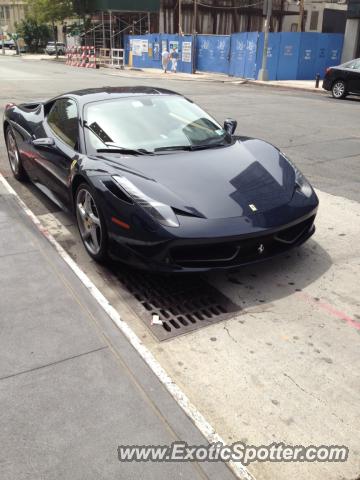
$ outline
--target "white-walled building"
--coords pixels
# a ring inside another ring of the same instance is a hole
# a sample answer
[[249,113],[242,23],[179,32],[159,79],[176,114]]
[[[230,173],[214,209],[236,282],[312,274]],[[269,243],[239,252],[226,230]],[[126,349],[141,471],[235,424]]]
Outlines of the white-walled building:
[[[337,3],[319,0],[305,0],[304,5],[304,32],[311,32],[336,33],[344,33],[346,21],[347,5],[344,0],[341,0]],[[294,32],[298,31],[298,16],[286,16],[283,21],[282,31],[289,32]],[[286,0],[284,7],[285,11],[290,12],[292,11],[299,12],[299,2],[295,0]]]
[[12,33],[16,32],[16,23],[19,23],[25,16],[27,5],[25,1],[19,0],[0,0],[0,30]]

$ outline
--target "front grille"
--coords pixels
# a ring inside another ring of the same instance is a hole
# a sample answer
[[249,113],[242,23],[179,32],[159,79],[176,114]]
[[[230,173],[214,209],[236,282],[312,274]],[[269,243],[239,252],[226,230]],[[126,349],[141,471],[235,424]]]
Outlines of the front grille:
[[170,249],[171,258],[173,263],[183,267],[203,268],[216,267],[224,267],[254,262],[265,258],[270,257],[285,251],[298,241],[301,237],[308,233],[312,227],[315,216],[312,217],[297,224],[270,235],[263,236],[241,240],[235,240],[230,242],[226,242],[196,245],[190,245],[174,247]]
[[309,230],[313,224],[315,216],[314,216],[300,223],[283,230],[279,232],[275,235],[275,239],[287,243],[293,243],[300,238],[302,234]]
[[239,251],[239,247],[237,244],[227,243],[222,244],[217,244],[211,245],[207,244],[196,246],[182,246],[173,248],[171,252],[173,259],[177,262],[185,262],[190,263],[194,261],[230,261],[235,258]]

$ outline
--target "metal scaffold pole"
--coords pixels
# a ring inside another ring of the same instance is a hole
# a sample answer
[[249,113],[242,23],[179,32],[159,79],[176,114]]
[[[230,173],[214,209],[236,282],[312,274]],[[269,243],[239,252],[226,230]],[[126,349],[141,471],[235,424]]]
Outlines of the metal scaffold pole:
[[179,35],[183,34],[182,33],[182,0],[178,0],[179,8],[179,25],[178,29],[179,31]]
[[113,11],[109,10],[109,20],[110,36],[110,49],[114,48],[113,47],[113,40],[112,23],[112,12]]

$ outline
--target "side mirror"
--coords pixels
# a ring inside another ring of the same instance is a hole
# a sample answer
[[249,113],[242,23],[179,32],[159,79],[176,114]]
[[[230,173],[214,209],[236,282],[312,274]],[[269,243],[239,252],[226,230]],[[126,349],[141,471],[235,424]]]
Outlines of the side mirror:
[[53,138],[39,138],[37,139],[33,139],[31,143],[32,143],[33,146],[38,147],[50,147],[50,148],[55,146],[55,142]]
[[224,121],[224,129],[228,134],[232,135],[234,134],[237,127],[237,121],[229,118]]

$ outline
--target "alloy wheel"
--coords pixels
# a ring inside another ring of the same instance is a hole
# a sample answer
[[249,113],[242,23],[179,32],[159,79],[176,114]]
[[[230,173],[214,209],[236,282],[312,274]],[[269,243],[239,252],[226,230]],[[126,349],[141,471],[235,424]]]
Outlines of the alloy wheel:
[[76,205],[76,212],[80,233],[84,243],[89,252],[94,255],[98,255],[101,249],[102,243],[102,229],[99,214],[94,200],[88,189],[82,188],[77,192]]
[[9,127],[7,134],[7,147],[9,160],[11,168],[14,174],[17,175],[19,172],[19,156],[17,147],[16,142],[14,136],[12,132]]
[[345,90],[345,86],[343,82],[336,82],[333,87],[332,91],[335,98],[341,98],[344,96]]

